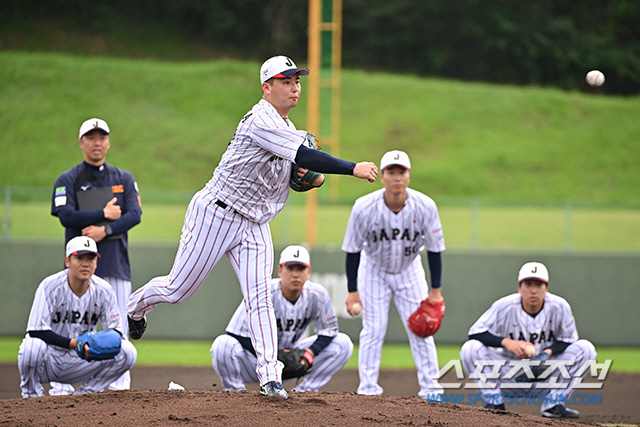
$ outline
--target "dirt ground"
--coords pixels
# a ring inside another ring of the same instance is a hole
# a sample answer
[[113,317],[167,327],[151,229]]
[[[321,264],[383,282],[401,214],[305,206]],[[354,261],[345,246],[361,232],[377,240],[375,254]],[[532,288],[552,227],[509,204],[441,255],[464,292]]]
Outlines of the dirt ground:
[[[1,408],[0,425],[22,426],[37,425],[75,426],[79,424],[115,426],[164,425],[221,425],[240,426],[273,425],[277,426],[390,425],[415,426],[531,426],[538,425],[561,426],[580,426],[597,424],[618,425],[640,425],[640,407],[637,396],[640,391],[640,374],[609,374],[601,389],[583,389],[582,393],[601,395],[599,404],[570,405],[581,412],[580,418],[573,420],[552,420],[540,417],[538,404],[508,404],[506,412],[481,409],[481,404],[430,404],[416,397],[418,387],[415,371],[381,371],[380,383],[386,394],[380,397],[355,395],[358,379],[357,370],[342,370],[318,393],[290,393],[289,400],[260,396],[255,385],[249,385],[247,392],[225,392],[221,390],[218,378],[212,368],[156,367],[135,367],[132,371],[132,390],[79,396],[64,396],[24,399],[20,398],[18,368],[13,364],[0,364],[0,401]],[[170,380],[185,387],[186,391],[167,391]],[[447,389],[448,393],[475,393],[468,389]],[[456,382],[455,377],[447,375],[440,382]],[[286,381],[285,388],[290,390],[295,384]]]

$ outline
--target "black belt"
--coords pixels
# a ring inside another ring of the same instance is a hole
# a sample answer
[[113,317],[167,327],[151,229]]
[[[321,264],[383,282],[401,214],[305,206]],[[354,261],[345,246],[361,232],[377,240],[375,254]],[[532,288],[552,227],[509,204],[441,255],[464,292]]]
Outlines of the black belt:
[[216,204],[222,208],[223,209],[227,209],[228,205],[225,203],[219,200],[216,200],[215,203]]

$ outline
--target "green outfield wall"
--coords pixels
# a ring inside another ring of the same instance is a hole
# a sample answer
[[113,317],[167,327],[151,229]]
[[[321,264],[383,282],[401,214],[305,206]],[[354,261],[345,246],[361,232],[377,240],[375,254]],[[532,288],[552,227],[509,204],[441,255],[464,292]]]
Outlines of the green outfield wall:
[[[571,303],[581,337],[603,346],[640,346],[640,335],[632,329],[640,323],[640,310],[636,309],[639,294],[637,285],[640,274],[640,254],[601,254],[566,252],[552,252],[446,251],[443,256],[443,294],[446,300],[446,316],[435,341],[455,345],[464,341],[469,327],[496,298],[517,291],[516,275],[521,265],[528,261],[539,261],[546,264],[550,272],[549,291],[565,298]],[[241,299],[238,283],[227,261],[224,257],[192,299],[178,305],[161,304],[149,316],[149,325],[145,339],[211,339],[224,332],[225,326]],[[63,268],[63,248],[61,243],[49,242],[1,241],[0,246],[0,285],[2,292],[0,303],[0,336],[18,336],[24,334],[28,317],[36,287],[43,278]],[[360,318],[350,318],[343,309],[346,290],[343,253],[335,249],[312,250],[312,280],[322,283],[328,289],[339,317],[341,330],[357,341],[361,323]],[[134,243],[130,246],[134,288],[138,288],[152,277],[168,274],[178,245],[138,245]],[[407,343],[406,334],[394,308],[392,307],[386,342]]]

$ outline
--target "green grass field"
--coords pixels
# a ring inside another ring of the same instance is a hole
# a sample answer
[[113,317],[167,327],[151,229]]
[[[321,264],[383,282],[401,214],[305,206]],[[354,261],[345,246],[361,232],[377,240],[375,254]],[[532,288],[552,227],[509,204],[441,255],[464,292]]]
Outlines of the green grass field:
[[[138,365],[155,366],[211,366],[211,361],[209,350],[212,342],[204,341],[168,341],[143,340],[134,342],[138,352]],[[599,348],[597,361],[601,363],[609,359],[614,360],[610,369],[614,372],[640,373],[640,349],[632,348]],[[409,345],[385,345],[383,349],[381,367],[385,369],[415,369]],[[0,337],[0,362],[17,362],[17,351],[22,338],[10,337]],[[450,360],[459,359],[459,346],[443,345],[437,345],[439,362],[441,367]],[[353,354],[345,368],[357,368],[358,350],[356,345]]]
[[[448,249],[483,249],[613,251],[640,252],[640,212],[629,209],[616,209],[576,207],[569,210],[565,207],[491,206],[476,207],[445,204],[439,207]],[[187,205],[186,201],[183,205],[169,204],[144,204],[143,221],[130,232],[131,242],[178,242]],[[59,220],[49,215],[49,203],[13,203],[10,207],[11,220],[9,234],[12,239],[59,240],[61,231]],[[350,212],[351,205],[323,203],[317,210],[317,247],[337,247],[341,245]],[[307,241],[307,230],[298,219],[307,217],[306,205],[291,202],[271,224],[272,233],[275,245],[286,245],[296,242]],[[7,209],[0,206],[0,219]]]
[[[436,198],[487,198],[535,203],[574,201],[640,206],[640,175],[636,166],[640,161],[637,143],[640,137],[640,97],[618,97],[562,91],[554,89],[472,83],[343,69],[342,74],[340,156],[355,161],[370,160],[377,163],[384,152],[395,148],[407,151],[412,159],[412,186]],[[209,179],[241,117],[260,99],[260,89],[257,80],[258,62],[220,61],[185,63],[0,51],[0,129],[0,185],[50,187],[58,174],[82,160],[77,143],[77,129],[84,119],[95,116],[106,119],[111,128],[111,149],[106,160],[135,174],[142,192],[175,190],[196,191]],[[350,201],[371,190],[373,185],[349,178],[340,178],[337,197]],[[290,117],[301,130],[307,125],[307,99],[304,95]],[[327,197],[329,190],[322,189],[319,193]]]

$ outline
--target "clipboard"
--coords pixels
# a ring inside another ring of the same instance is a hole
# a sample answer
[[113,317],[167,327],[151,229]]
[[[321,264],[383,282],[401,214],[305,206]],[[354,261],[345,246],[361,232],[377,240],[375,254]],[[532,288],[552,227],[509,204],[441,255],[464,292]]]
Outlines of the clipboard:
[[[79,211],[87,211],[102,210],[111,199],[113,199],[114,195],[111,187],[102,187],[100,188],[91,189],[84,191],[77,191],[76,195]],[[106,219],[94,224],[97,226],[103,226],[113,222]],[[120,234],[108,236],[106,240],[116,239],[120,237]]]

